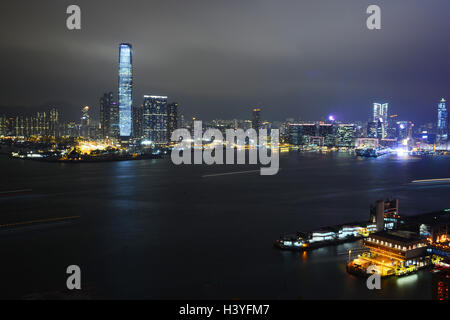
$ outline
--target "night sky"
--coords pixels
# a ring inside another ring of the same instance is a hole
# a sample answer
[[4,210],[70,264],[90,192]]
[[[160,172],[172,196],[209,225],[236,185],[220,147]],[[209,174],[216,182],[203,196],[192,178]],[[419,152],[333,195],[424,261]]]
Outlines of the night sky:
[[[79,119],[79,108],[89,104],[98,113],[100,95],[107,91],[117,92],[118,45],[122,42],[132,43],[134,51],[134,103],[141,103],[143,94],[169,95],[169,101],[177,101],[185,114],[207,120],[218,118],[250,118],[251,106],[262,106],[262,118],[269,120],[282,120],[288,117],[319,120],[333,113],[340,120],[368,120],[372,102],[390,102],[390,113],[400,114],[399,119],[421,122],[435,121],[440,97],[450,98],[450,1],[446,0],[276,0],[214,0],[204,1],[190,0],[134,1],[96,0],[54,1],[2,0],[0,4],[1,62],[1,106],[57,106],[66,119]],[[69,31],[66,27],[66,7],[71,4],[80,5],[82,12],[82,31]],[[366,9],[371,4],[380,5],[382,12],[382,29],[373,31],[366,29]]]

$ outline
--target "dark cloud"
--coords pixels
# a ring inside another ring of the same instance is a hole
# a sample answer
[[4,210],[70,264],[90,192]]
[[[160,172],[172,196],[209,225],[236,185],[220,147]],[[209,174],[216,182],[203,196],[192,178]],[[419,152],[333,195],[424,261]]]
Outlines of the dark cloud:
[[[28,105],[59,104],[69,116],[75,117],[79,106],[88,105],[98,108],[98,100],[103,91],[117,91],[118,43],[131,42],[134,49],[135,103],[140,103],[144,94],[165,94],[180,103],[187,115],[195,115],[200,118],[248,118],[250,107],[257,104],[263,107],[263,117],[272,120],[290,117],[309,119],[321,118],[332,112],[349,120],[369,118],[371,103],[375,100],[390,102],[391,110],[405,119],[433,121],[437,103],[442,96],[449,96],[450,46],[446,33],[450,28],[450,20],[446,16],[450,8],[449,0],[401,0],[393,1],[343,0],[302,0],[186,1],[89,1],[75,1],[82,8],[82,31],[68,31],[65,26],[66,8],[73,1],[43,1],[3,0],[0,5],[1,48],[1,105]],[[365,27],[366,9],[371,4],[379,4],[382,10],[382,30],[370,31]]]

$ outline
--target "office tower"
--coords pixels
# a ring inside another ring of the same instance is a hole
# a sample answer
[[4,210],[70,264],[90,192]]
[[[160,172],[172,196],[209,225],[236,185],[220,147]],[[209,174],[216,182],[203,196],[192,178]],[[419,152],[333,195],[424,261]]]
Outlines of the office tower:
[[168,105],[167,110],[167,119],[168,141],[172,140],[171,139],[171,136],[174,130],[178,129],[178,103],[172,103]]
[[261,127],[261,122],[260,115],[261,109],[259,108],[255,108],[253,109],[252,120],[252,128],[254,129],[258,132]]
[[143,129],[142,125],[143,121],[143,106],[144,105],[140,104],[138,105],[134,105],[132,109],[132,110],[133,130],[132,128],[133,137],[137,139],[141,139],[143,136]]
[[108,93],[104,93],[102,97],[100,99],[100,117],[101,133],[101,137],[104,139],[108,138],[110,134],[111,122],[111,108],[113,101],[113,94],[114,93],[110,92]]
[[376,138],[377,136],[377,130],[378,120],[377,122],[373,121],[369,121],[367,125],[367,137],[370,138]]
[[52,108],[50,111],[50,116],[49,131],[51,136],[54,137],[58,137],[59,135],[59,113],[57,109],[56,108]]
[[185,119],[184,114],[180,114],[179,117],[178,128],[185,128]]
[[16,116],[14,120],[15,120],[14,127],[14,136],[19,137],[24,137],[25,135],[25,130],[24,126],[25,120],[24,122],[24,117],[20,116]]
[[446,141],[448,138],[448,111],[446,107],[446,99],[442,98],[438,106],[438,111],[437,132],[437,137],[438,141]]
[[337,128],[337,146],[340,147],[354,147],[355,145],[355,125],[353,124],[339,124]]
[[378,121],[381,117],[385,123],[388,119],[388,103],[381,104],[379,103],[374,103],[373,106],[373,121]]
[[323,144],[325,146],[326,146],[330,147],[335,146],[336,142],[335,136],[336,138],[335,131],[335,127],[331,124],[319,124],[318,136],[322,138]]
[[144,140],[145,139],[149,140],[156,144],[160,144],[167,143],[168,132],[167,121],[167,96],[146,95],[144,96],[143,111],[143,115],[142,128]]
[[132,132],[132,90],[133,86],[132,73],[132,48],[130,44],[123,43],[120,44],[119,61],[119,81],[118,85],[119,89],[118,95],[119,99],[119,119],[120,137],[124,139],[130,139]]
[[7,135],[6,124],[6,117],[4,116],[0,116],[0,136],[5,136]]
[[386,136],[386,125],[382,118],[380,118],[376,123],[376,138],[380,139],[384,139]]
[[113,101],[111,106],[110,107],[110,125],[109,136],[110,138],[119,139],[120,137],[120,128],[119,121],[120,123],[119,116],[119,107],[116,101]]
[[377,125],[377,138],[382,139],[386,138],[387,134],[388,112],[388,103],[381,104],[379,103],[374,103],[373,106],[373,121],[378,124]]
[[310,124],[289,124],[289,143],[296,146],[305,145],[309,144],[310,137],[315,137],[316,135],[316,124],[312,124],[308,123]]
[[37,115],[37,130],[36,134],[40,136],[44,136],[48,135],[48,129],[49,127],[47,113],[45,112],[38,112]]
[[101,132],[100,136],[104,139],[118,139],[120,134],[119,129],[119,109],[116,102],[114,98],[113,92],[104,93],[100,100],[100,120]]
[[399,121],[395,124],[397,124],[397,137],[400,141],[401,140],[407,139],[412,137],[412,133],[413,123],[410,121]]
[[80,127],[81,133],[81,137],[85,138],[89,138],[90,117],[89,112],[89,106],[86,106],[82,108],[82,113]]

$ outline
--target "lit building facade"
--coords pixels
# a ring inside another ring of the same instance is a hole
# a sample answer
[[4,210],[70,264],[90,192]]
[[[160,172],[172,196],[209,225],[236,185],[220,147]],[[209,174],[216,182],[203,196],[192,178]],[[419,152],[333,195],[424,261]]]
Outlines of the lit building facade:
[[173,131],[177,129],[178,127],[178,103],[172,103],[168,105],[167,110],[167,121],[168,137],[168,141],[170,141]]
[[256,130],[259,134],[259,130],[261,127],[261,120],[260,116],[261,110],[260,108],[254,108],[252,112],[252,128]]
[[81,136],[85,138],[89,138],[90,134],[90,116],[89,112],[90,108],[87,106],[86,106],[82,108],[81,125],[81,129],[80,127],[81,132]]
[[367,123],[367,131],[366,133],[368,138],[377,138],[377,122],[371,121]]
[[5,136],[7,135],[7,131],[6,118],[5,116],[0,116],[0,136]]
[[119,104],[119,125],[120,137],[125,138],[131,137],[132,133],[132,99],[133,83],[132,60],[132,45],[124,43],[120,44],[119,61],[119,81],[118,86],[119,90],[118,94]]
[[52,108],[50,111],[50,115],[49,134],[50,136],[57,137],[60,135],[59,128],[59,113],[57,109],[56,108]]
[[380,104],[382,103],[374,103],[373,106],[373,121],[378,124],[377,125],[377,134],[378,138],[383,139],[387,136],[387,130],[386,126],[388,122],[388,103]]
[[300,146],[309,144],[309,138],[317,135],[317,129],[315,124],[311,123],[308,123],[304,124],[289,124],[289,143],[292,145],[296,146]]
[[366,274],[369,268],[381,275],[382,277],[395,275],[399,276],[411,273],[430,264],[430,257],[427,251],[428,244],[425,239],[421,238],[413,231],[383,231],[372,234],[364,240],[364,246],[369,249],[369,252],[365,252],[356,259],[349,263],[348,268],[349,272],[356,272]]
[[396,130],[397,135],[396,137],[400,140],[402,140],[412,138],[412,132],[413,126],[414,126],[412,122],[408,121],[398,121],[397,124],[397,132]]
[[142,124],[143,138],[152,142],[156,144],[163,144],[168,142],[167,111],[167,96],[146,95],[144,96],[143,111],[143,119]]
[[438,106],[438,111],[437,132],[437,137],[439,141],[446,141],[448,138],[448,111],[446,107],[446,99],[442,98]]
[[336,127],[331,124],[319,124],[318,129],[318,136],[322,138],[323,138],[323,145],[328,147],[332,147],[335,146],[336,142],[336,137],[335,128]]
[[101,131],[101,135],[103,139],[109,138],[112,137],[111,133],[112,123],[113,125],[112,119],[112,115],[114,111],[115,110],[111,110],[116,107],[113,97],[113,92],[108,92],[110,93],[104,93],[104,94],[100,99],[100,115]]
[[355,145],[355,126],[352,124],[339,124],[337,127],[337,137],[336,141],[338,147],[354,147]]

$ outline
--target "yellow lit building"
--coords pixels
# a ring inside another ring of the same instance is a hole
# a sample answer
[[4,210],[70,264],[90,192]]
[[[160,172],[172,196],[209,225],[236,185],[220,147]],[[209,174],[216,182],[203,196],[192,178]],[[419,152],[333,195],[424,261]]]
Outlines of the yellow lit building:
[[353,272],[366,274],[369,267],[382,276],[402,275],[410,273],[427,266],[430,262],[430,258],[427,249],[428,245],[425,239],[419,237],[417,233],[408,231],[385,231],[377,232],[372,234],[364,240],[364,245],[369,251],[362,254],[356,259],[349,263],[348,268],[349,272]]

